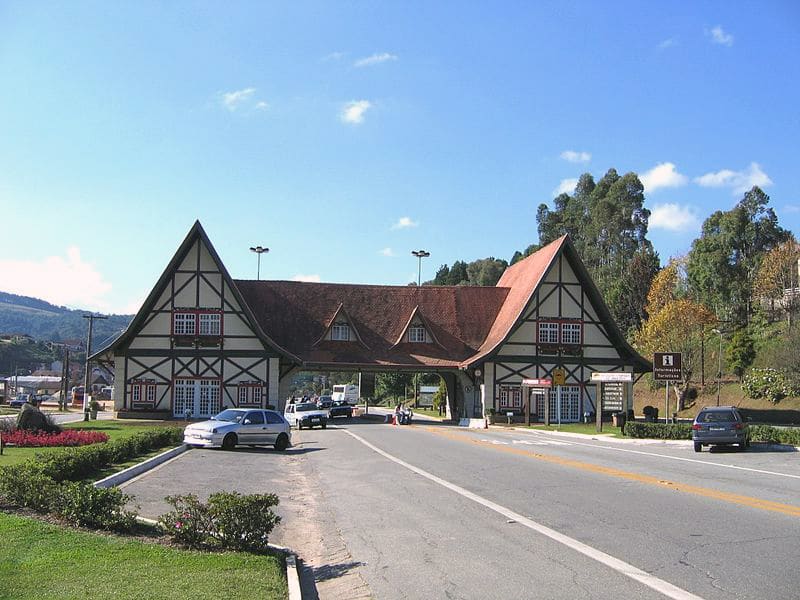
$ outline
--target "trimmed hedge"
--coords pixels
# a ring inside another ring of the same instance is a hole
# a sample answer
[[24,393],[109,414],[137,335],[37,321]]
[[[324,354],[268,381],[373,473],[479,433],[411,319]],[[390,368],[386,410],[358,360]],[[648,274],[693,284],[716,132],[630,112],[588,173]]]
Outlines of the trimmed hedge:
[[183,429],[176,427],[160,428],[137,433],[127,438],[96,445],[62,449],[46,453],[37,453],[33,461],[43,473],[58,482],[79,480],[91,476],[109,465],[120,463],[169,445],[181,443],[183,438]]
[[637,422],[627,421],[624,426],[623,433],[626,436],[636,438],[666,439],[675,440],[680,440],[691,439],[691,425],[685,424],[671,424],[644,422]]
[[[671,424],[627,421],[622,432],[628,437],[639,438],[680,440],[691,440],[691,424]],[[800,446],[800,428],[778,428],[766,425],[750,425],[751,441],[756,442],[776,443]]]

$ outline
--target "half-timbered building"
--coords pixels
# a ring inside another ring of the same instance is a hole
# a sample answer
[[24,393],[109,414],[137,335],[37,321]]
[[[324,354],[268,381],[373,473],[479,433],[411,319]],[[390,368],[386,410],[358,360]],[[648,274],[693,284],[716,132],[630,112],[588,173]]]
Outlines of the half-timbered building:
[[447,382],[450,415],[467,418],[483,416],[488,410],[519,413],[523,410],[524,380],[550,378],[557,369],[566,375],[558,394],[538,389],[530,409],[534,420],[543,418],[546,401],[562,421],[577,421],[584,412],[595,412],[596,398],[591,373],[613,371],[641,374],[652,367],[626,343],[574,248],[566,235],[507,269],[496,286],[385,286],[232,279],[198,221],[184,240],[125,333],[92,358],[113,366],[116,377],[114,407],[123,416],[152,415],[206,417],[227,406],[274,406],[282,410],[291,378],[297,371],[357,371],[367,375],[386,371],[437,372]]

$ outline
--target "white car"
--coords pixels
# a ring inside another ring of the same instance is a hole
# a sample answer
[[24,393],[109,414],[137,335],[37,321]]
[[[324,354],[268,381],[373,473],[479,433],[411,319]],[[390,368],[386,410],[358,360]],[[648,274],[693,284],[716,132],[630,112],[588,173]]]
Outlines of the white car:
[[276,450],[283,451],[291,444],[291,430],[288,421],[279,413],[272,410],[232,408],[224,410],[209,420],[189,425],[184,429],[184,444],[201,447],[220,447],[226,450],[231,450],[237,445],[273,445]]
[[284,416],[287,421],[299,429],[303,429],[305,427],[312,428],[316,425],[320,425],[324,429],[326,428],[329,415],[327,410],[319,409],[316,403],[307,402],[309,403],[302,403],[288,404],[285,409]]

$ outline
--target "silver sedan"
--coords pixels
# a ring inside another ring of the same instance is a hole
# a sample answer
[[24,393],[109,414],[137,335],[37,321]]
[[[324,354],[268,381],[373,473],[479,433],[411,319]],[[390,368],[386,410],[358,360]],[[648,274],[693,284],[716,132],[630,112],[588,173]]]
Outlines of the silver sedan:
[[229,451],[239,445],[273,445],[276,450],[283,451],[291,444],[291,428],[281,414],[271,410],[232,408],[225,410],[208,420],[187,426],[184,431],[184,441],[187,445],[203,447],[220,447]]

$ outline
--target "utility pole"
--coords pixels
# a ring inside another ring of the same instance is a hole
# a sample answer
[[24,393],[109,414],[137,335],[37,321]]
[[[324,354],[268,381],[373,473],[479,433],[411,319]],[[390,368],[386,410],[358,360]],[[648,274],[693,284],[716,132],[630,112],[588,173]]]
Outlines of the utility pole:
[[93,329],[93,321],[96,319],[107,319],[107,316],[95,315],[83,315],[83,318],[88,319],[89,323],[87,339],[86,357],[83,402],[84,421],[89,421],[89,411],[88,398],[89,390],[90,368],[90,362],[89,358],[91,354],[92,333]]

